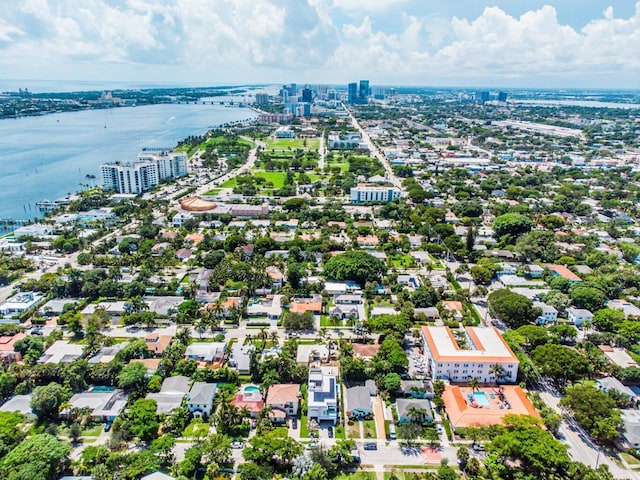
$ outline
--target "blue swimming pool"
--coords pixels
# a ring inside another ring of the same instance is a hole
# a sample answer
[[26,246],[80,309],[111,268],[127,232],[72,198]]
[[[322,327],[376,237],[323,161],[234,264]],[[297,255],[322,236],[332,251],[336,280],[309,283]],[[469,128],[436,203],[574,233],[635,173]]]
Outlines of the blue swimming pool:
[[473,393],[474,399],[477,403],[479,405],[483,407],[485,406],[489,406],[490,404],[489,400],[487,396],[484,392],[475,392]]
[[260,388],[256,386],[250,385],[243,387],[244,392],[259,392],[260,390]]

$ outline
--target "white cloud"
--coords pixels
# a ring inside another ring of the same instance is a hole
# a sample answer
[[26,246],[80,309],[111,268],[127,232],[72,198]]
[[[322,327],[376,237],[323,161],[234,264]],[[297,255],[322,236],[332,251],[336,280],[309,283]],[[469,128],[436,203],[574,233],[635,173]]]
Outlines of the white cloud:
[[[581,77],[621,78],[629,86],[640,86],[640,0],[636,4],[636,12],[629,18],[616,18],[612,6],[580,29],[561,23],[553,6],[546,6],[515,17],[496,7],[488,7],[476,18],[427,16],[407,0],[124,0],[26,0],[22,2],[0,2],[0,68],[17,76],[58,78],[63,75],[80,79],[90,75],[108,78],[116,72],[122,79],[167,81],[256,82],[292,79],[300,81],[343,82],[360,77],[388,83],[428,83],[433,79],[455,83],[484,78],[503,79],[526,78],[555,78],[562,85]],[[411,15],[402,11],[411,8]]]

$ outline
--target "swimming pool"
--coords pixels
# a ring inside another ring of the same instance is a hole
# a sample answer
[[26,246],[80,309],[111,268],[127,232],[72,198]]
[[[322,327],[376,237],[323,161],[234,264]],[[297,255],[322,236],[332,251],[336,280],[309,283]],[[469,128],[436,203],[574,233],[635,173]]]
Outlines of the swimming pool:
[[490,404],[489,400],[485,392],[474,392],[473,397],[474,395],[474,399],[477,403],[479,405],[483,407],[485,406],[489,406]]
[[244,392],[259,392],[260,390],[260,388],[256,386],[250,385],[243,387]]

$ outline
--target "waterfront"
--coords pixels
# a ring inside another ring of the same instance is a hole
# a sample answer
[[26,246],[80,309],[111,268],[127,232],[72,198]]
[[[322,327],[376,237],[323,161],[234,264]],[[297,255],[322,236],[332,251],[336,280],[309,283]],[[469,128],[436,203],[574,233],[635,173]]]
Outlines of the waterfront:
[[[174,104],[162,104],[139,107],[92,110],[4,120],[0,121],[0,218],[27,219],[41,215],[34,203],[44,199],[54,200],[81,189],[81,184],[101,184],[99,164],[109,161],[132,161],[143,147],[173,147],[180,140],[190,135],[204,134],[211,126],[253,118],[257,115],[248,108],[230,108],[218,105]],[[96,179],[87,179],[87,175],[94,175]]]

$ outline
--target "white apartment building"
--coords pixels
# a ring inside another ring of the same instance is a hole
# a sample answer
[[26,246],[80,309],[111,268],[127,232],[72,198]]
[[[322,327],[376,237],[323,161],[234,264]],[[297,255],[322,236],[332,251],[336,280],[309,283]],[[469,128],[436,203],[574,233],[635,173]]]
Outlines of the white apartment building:
[[519,365],[518,359],[499,333],[496,328],[468,327],[461,330],[465,333],[464,342],[459,342],[450,328],[443,327],[422,326],[422,335],[424,352],[432,377],[438,379],[445,379],[455,382],[467,382],[476,377],[483,383],[496,381],[496,375],[490,371],[494,365],[501,365],[504,375],[498,379],[502,382],[511,383],[516,381]]
[[362,203],[386,203],[400,197],[401,193],[399,189],[392,187],[375,186],[363,184],[359,184],[358,186],[351,189],[350,196],[351,203],[357,204]]
[[188,174],[188,160],[186,154],[182,152],[168,152],[164,150],[158,151],[145,151],[140,154],[136,162],[128,163],[106,163],[101,165],[104,189],[122,194],[134,194],[139,195],[158,186],[161,180],[177,178]]
[[309,370],[309,374],[307,394],[308,398],[308,418],[313,419],[319,422],[326,421],[330,422],[335,425],[338,419],[339,412],[338,403],[338,390],[337,373],[334,368],[326,367],[321,368],[313,368]]

